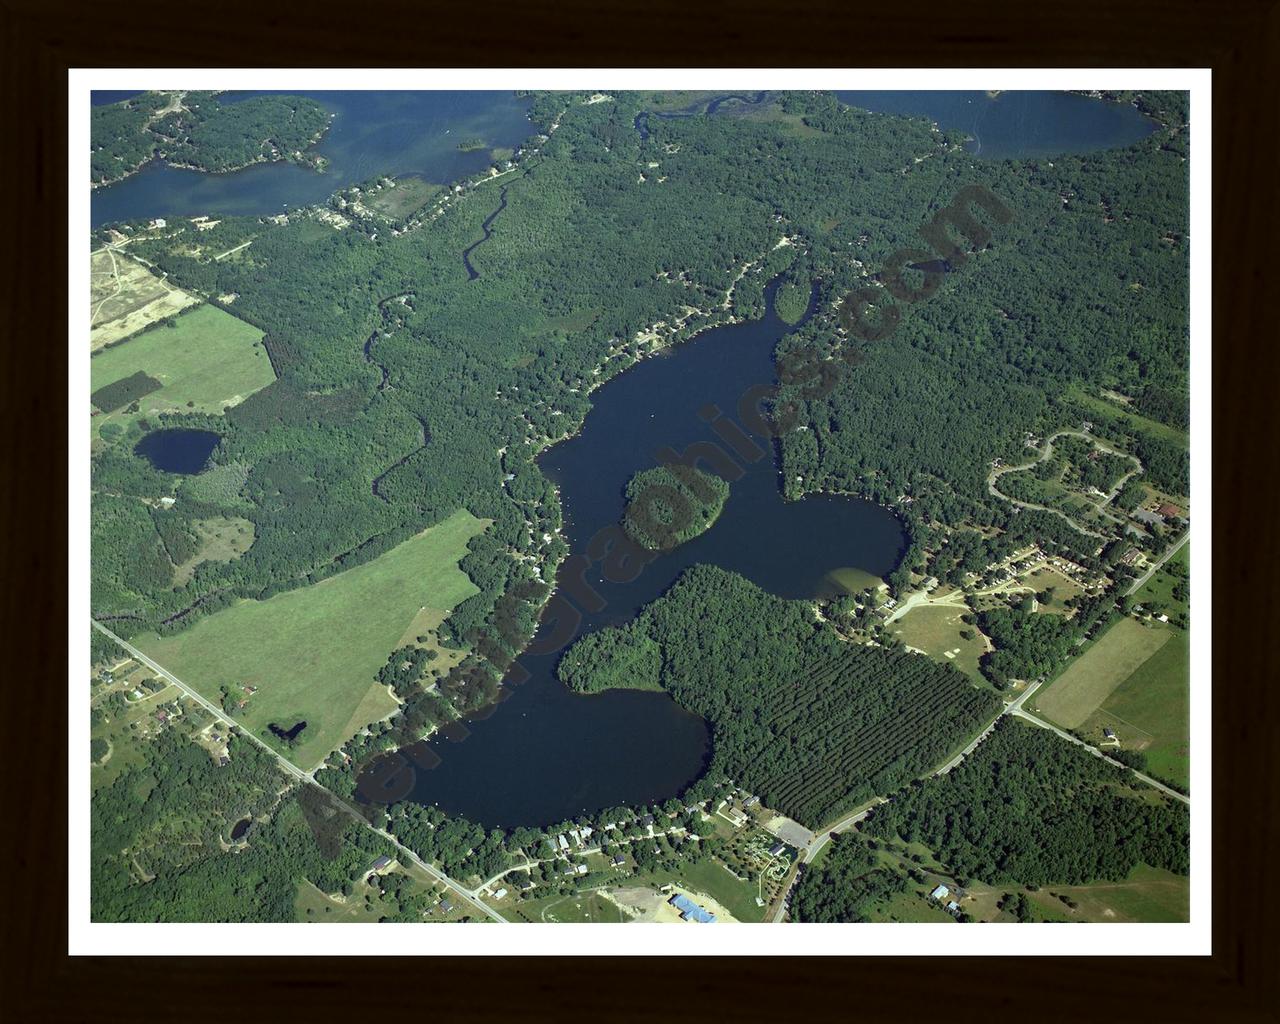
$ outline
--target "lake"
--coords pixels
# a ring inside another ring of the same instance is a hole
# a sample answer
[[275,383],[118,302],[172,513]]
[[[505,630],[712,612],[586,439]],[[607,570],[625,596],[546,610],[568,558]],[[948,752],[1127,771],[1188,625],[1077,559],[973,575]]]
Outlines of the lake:
[[[380,175],[418,174],[432,183],[446,184],[479,172],[494,162],[489,148],[465,153],[458,150],[458,143],[478,136],[490,147],[516,148],[533,133],[527,114],[529,102],[508,92],[429,92],[301,91],[294,94],[311,97],[337,115],[316,151],[330,162],[324,174],[285,162],[257,164],[228,174],[210,174],[153,163],[121,182],[91,191],[91,220],[93,228],[119,221],[207,214],[238,215],[277,214],[284,209],[324,202],[335,191]],[[224,93],[221,101],[231,103],[267,92]],[[126,100],[132,93],[94,94],[94,102]]]
[[134,448],[135,453],[146,458],[157,469],[165,472],[181,474],[195,474],[200,472],[205,466],[221,439],[221,435],[215,432],[192,429],[165,429],[148,432]]
[[[531,676],[487,717],[466,722],[467,737],[458,743],[442,737],[428,745],[440,761],[433,770],[416,769],[416,786],[410,798],[489,826],[542,825],[610,806],[646,804],[676,795],[701,774],[711,752],[707,725],[662,693],[616,690],[594,695],[574,695],[556,679],[554,670],[561,651],[519,659]],[[683,453],[691,444],[717,439],[698,412],[712,402],[733,418],[740,398],[750,387],[774,383],[773,350],[788,328],[772,311],[773,285],[768,288],[769,314],[762,320],[716,328],[626,371],[592,394],[593,407],[579,434],[545,452],[539,464],[560,489],[567,541],[580,554],[597,531],[622,519],[624,485],[637,470],[656,465],[656,452],[665,445]],[[899,520],[889,510],[855,498],[816,495],[794,503],[783,501],[771,451],[754,462],[737,461],[742,470],[718,519],[708,531],[652,561],[633,582],[611,582],[594,566],[585,578],[606,602],[603,610],[584,613],[579,636],[611,624],[625,623],[668,588],[685,568],[697,563],[712,563],[740,573],[776,595],[807,599],[837,591],[833,570],[848,569],[859,582],[894,569],[907,543]],[[574,567],[566,562],[557,581],[560,593],[574,593],[563,585]],[[554,622],[546,622],[533,646],[543,645]]]
[[964,132],[972,138],[965,148],[984,159],[1021,159],[1071,153],[1084,153],[1130,145],[1148,136],[1157,125],[1130,104],[1111,103],[1076,94],[1037,90],[999,92],[995,97],[983,91],[917,91],[836,91],[835,95],[846,104],[875,112],[927,117],[945,130]]
[[[583,697],[569,692],[554,676],[559,652],[520,657],[528,679],[508,689],[508,699],[467,723],[460,741],[439,737],[430,745],[440,764],[418,772],[412,798],[488,826],[542,825],[614,805],[642,805],[675,796],[702,773],[711,751],[707,725],[660,693],[624,690]],[[258,215],[323,201],[332,191],[377,175],[413,173],[442,184],[481,170],[493,160],[488,151],[461,153],[456,143],[478,135],[492,146],[516,147],[531,133],[526,102],[506,93],[427,93],[305,92],[339,114],[318,150],[332,162],[324,175],[287,164],[263,164],[226,175],[206,175],[154,165],[116,185],[93,191],[93,222],[206,213]],[[578,555],[599,530],[620,520],[625,482],[638,470],[654,465],[657,449],[715,440],[711,425],[697,413],[712,402],[730,418],[747,388],[774,382],[773,349],[788,328],[772,312],[772,286],[764,320],[717,328],[634,367],[596,391],[581,433],[544,453],[539,465],[560,488],[567,540]],[[906,542],[897,517],[873,504],[846,497],[814,496],[790,504],[782,500],[772,454],[742,465],[721,516],[707,532],[650,563],[632,583],[607,581],[594,567],[585,578],[606,603],[600,611],[585,612],[577,635],[630,620],[693,563],[718,564],[785,598],[808,598],[861,587],[895,568]],[[1021,158],[1130,145],[1153,131],[1153,123],[1129,106],[1053,92],[984,93],[837,92],[842,101],[870,110],[923,116],[973,137],[969,151],[986,159]],[[216,435],[201,431],[156,431],[136,449],[162,470],[197,473],[218,441]],[[761,94],[747,93],[701,106],[720,117],[761,103]],[[547,647],[548,621],[534,643]],[[641,114],[634,126],[643,137],[648,119]],[[564,593],[569,562],[556,583]]]

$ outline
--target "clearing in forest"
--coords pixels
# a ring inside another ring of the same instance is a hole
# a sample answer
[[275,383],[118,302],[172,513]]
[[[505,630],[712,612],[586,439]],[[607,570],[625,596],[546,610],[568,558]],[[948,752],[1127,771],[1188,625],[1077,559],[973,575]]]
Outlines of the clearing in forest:
[[[307,587],[281,593],[263,601],[245,600],[196,622],[191,628],[168,636],[145,634],[134,640],[140,649],[214,703],[222,704],[229,694],[231,716],[305,769],[312,768],[364,726],[396,710],[396,700],[374,679],[414,618],[426,607],[447,612],[478,590],[458,565],[470,540],[488,524],[464,510],[370,561]],[[300,722],[306,723],[289,744],[268,731],[272,723],[287,731]]]

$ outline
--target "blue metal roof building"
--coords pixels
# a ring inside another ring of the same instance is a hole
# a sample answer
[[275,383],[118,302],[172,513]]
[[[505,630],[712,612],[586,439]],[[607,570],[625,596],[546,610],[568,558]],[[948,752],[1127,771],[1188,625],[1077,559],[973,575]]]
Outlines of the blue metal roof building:
[[714,923],[716,919],[715,915],[705,910],[683,894],[677,894],[668,901],[680,912],[683,919],[690,920],[700,923]]

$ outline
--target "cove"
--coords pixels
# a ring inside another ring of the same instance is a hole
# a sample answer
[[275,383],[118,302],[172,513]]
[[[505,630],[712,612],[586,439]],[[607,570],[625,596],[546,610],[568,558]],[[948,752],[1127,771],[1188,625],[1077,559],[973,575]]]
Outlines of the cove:
[[[434,769],[415,768],[415,788],[408,798],[491,827],[538,826],[616,805],[641,805],[675,796],[701,774],[711,753],[708,726],[660,692],[615,690],[593,695],[573,695],[554,676],[560,651],[518,659],[530,678],[509,690],[508,699],[465,723],[465,738],[456,742],[438,735],[429,746],[440,762]],[[538,463],[560,489],[567,542],[579,554],[599,529],[618,522],[624,510],[623,487],[636,470],[656,465],[656,451],[667,445],[681,452],[691,444],[716,438],[698,412],[712,402],[732,416],[741,396],[751,387],[775,382],[774,348],[788,328],[773,312],[776,281],[766,289],[767,313],[763,319],[712,329],[660,355],[641,361],[597,390],[580,433],[544,452]],[[586,579],[607,602],[600,612],[586,614],[578,635],[630,620],[693,563],[710,563],[740,573],[771,592],[787,598],[809,598],[834,592],[833,570],[884,575],[897,565],[907,541],[897,517],[882,507],[850,497],[817,496],[785,503],[771,451],[735,479],[722,513],[710,530],[648,564],[638,579],[628,583],[608,582],[594,566]],[[556,584],[562,594],[568,567],[566,563]],[[539,636],[553,625],[544,621]]]
[[[286,162],[257,164],[227,174],[210,174],[153,163],[120,182],[91,191],[91,227],[124,221],[209,214],[262,216],[281,212],[284,208],[324,203],[333,192],[381,175],[418,174],[430,182],[448,184],[479,172],[494,163],[489,148],[470,152],[458,151],[458,142],[477,136],[493,147],[517,148],[533,133],[527,114],[530,101],[502,91],[420,92],[275,90],[223,94],[219,101],[229,103],[274,92],[312,97],[337,116],[314,151],[330,162],[324,174]],[[128,98],[130,94],[95,94],[94,103]]]
[[194,474],[201,471],[222,438],[217,432],[192,429],[164,429],[150,432],[143,437],[134,448],[135,453],[146,458],[156,469],[166,472],[181,474]]

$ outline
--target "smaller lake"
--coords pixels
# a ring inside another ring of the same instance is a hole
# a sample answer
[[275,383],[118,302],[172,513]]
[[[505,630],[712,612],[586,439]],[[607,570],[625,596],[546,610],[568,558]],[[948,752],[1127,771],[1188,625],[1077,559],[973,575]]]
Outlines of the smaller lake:
[[183,474],[198,474],[205,466],[210,456],[221,440],[221,435],[216,432],[192,429],[166,429],[149,432],[135,447],[133,452],[146,458],[155,468],[164,472]]
[[242,838],[248,830],[252,819],[247,817],[237,822],[232,829],[230,833],[230,837],[232,841],[236,841]]
[[287,730],[275,723],[270,723],[268,727],[271,733],[281,739],[287,742],[292,742],[307,727],[307,722],[304,720],[296,723]]
[[873,112],[927,117],[945,130],[963,132],[972,138],[965,148],[974,155],[993,160],[1087,153],[1128,146],[1148,136],[1157,125],[1130,104],[1112,103],[1073,93],[1037,90],[999,92],[993,95],[984,91],[876,90],[872,91],[836,91],[835,95],[843,103]]

